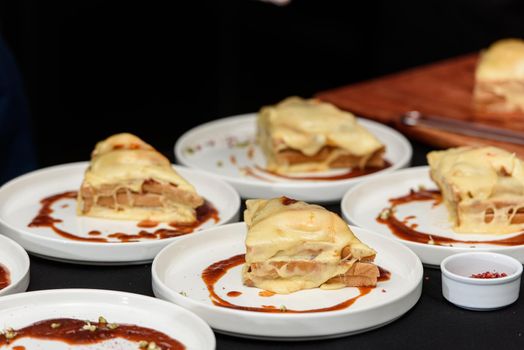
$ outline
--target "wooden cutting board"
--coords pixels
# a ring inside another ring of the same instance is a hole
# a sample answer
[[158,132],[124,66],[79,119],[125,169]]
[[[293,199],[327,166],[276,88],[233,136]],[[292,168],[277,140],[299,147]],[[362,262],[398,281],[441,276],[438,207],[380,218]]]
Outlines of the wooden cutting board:
[[392,126],[403,133],[408,137],[439,148],[445,148],[464,145],[483,145],[490,144],[516,152],[524,159],[524,146],[512,143],[495,141],[419,126],[411,127],[400,124],[400,116],[411,110],[417,110],[424,114],[435,115],[448,118],[463,120],[473,123],[486,124],[515,131],[524,131],[524,114],[500,115],[487,115],[474,111],[472,104],[472,94],[474,83],[474,73],[478,55],[470,54],[397,73],[372,80],[317,93],[316,97],[363,117],[375,120]]

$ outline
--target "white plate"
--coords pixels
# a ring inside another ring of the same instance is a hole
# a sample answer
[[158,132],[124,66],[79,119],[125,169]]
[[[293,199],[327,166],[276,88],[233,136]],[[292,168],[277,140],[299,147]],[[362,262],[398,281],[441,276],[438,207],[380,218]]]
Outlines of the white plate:
[[[79,189],[88,162],[80,162],[51,167],[35,171],[15,179],[0,188],[0,231],[16,241],[31,253],[54,259],[80,263],[105,264],[139,263],[151,261],[161,249],[179,237],[163,239],[143,239],[138,242],[120,243],[102,243],[79,241],[63,238],[47,227],[27,227],[40,210],[40,199],[56,194]],[[198,234],[204,229],[237,220],[240,201],[238,194],[230,185],[205,173],[178,166],[174,168],[195,186],[198,192],[215,206],[219,213],[219,220],[216,224],[212,219],[208,221],[191,234]],[[76,216],[76,199],[64,199],[55,203],[53,216],[64,221],[56,225],[78,236],[89,237],[88,232],[95,230],[100,231],[103,237],[115,232],[136,233],[141,230],[135,221],[111,220]],[[152,231],[165,226],[161,225],[155,228],[145,230]]]
[[[292,180],[275,177],[258,171],[258,175],[272,182],[246,175],[241,169],[247,167],[253,169],[257,166],[265,168],[265,158],[258,146],[254,144],[256,129],[256,114],[252,113],[216,120],[196,127],[183,134],[177,141],[175,145],[175,155],[179,163],[194,168],[200,169],[220,177],[234,186],[243,198],[270,198],[283,195],[300,200],[319,202],[331,202],[340,200],[346,190],[360,181],[373,178],[379,174],[389,172],[407,166],[411,160],[412,152],[411,145],[403,135],[385,125],[365,119],[357,120],[387,146],[385,158],[391,162],[392,166],[376,173],[349,179],[333,181],[314,181]],[[340,174],[346,170],[334,170],[328,172],[312,174],[316,176]]]
[[[352,224],[371,230],[400,241],[405,244],[417,254],[424,264],[438,267],[443,259],[454,253],[476,250],[493,251],[513,256],[524,264],[524,246],[503,246],[486,243],[482,244],[474,244],[454,243],[453,246],[445,246],[413,242],[401,239],[394,235],[386,225],[377,222],[376,218],[383,209],[389,207],[388,199],[408,194],[410,189],[418,189],[421,185],[429,189],[437,189],[436,184],[429,178],[429,167],[421,166],[402,170],[382,176],[358,185],[349,190],[344,196],[341,203],[341,210],[344,218]],[[408,222],[417,225],[416,230],[422,232],[460,240],[487,241],[510,237],[516,235],[460,234],[453,232],[451,223],[448,219],[448,213],[444,204],[433,207],[433,201],[420,201],[398,206],[396,218],[402,219],[411,215],[416,216]]]
[[[337,311],[298,314],[270,313],[237,310],[216,306],[210,301],[209,294],[201,277],[202,271],[211,264],[245,252],[244,244],[246,229],[245,223],[235,223],[207,230],[204,234],[185,238],[166,247],[157,256],[152,265],[153,291],[157,297],[171,301],[197,314],[210,324],[215,331],[242,337],[287,340],[303,340],[339,337],[362,332],[379,327],[395,320],[415,305],[421,295],[423,268],[417,256],[404,246],[392,240],[363,229],[355,228],[354,232],[360,239],[378,251],[376,263],[393,273],[390,280],[381,283],[368,294],[360,298],[348,308]],[[330,291],[315,289],[301,291],[287,295],[276,295],[269,297],[258,296],[261,289],[246,287],[241,283],[241,266],[237,266],[229,271],[216,285],[215,291],[224,299],[237,305],[252,306],[272,305],[278,308],[283,304],[287,309],[304,310],[329,307],[358,295],[358,288],[346,288]],[[229,291],[238,291],[243,294],[238,297],[227,297]]]
[[27,290],[30,278],[29,270],[30,264],[29,256],[23,248],[19,244],[8,238],[0,235],[0,264],[8,271],[10,278],[10,284],[5,288],[0,290],[0,296],[23,292]]
[[[39,321],[60,318],[71,318],[83,320],[97,321],[99,316],[103,316],[109,323],[120,323],[131,324],[153,329],[163,333],[185,345],[187,349],[202,350],[215,349],[215,338],[213,332],[205,322],[194,314],[175,305],[150,297],[123,292],[89,289],[63,289],[59,290],[49,290],[26,293],[0,298],[0,331],[10,327],[16,330],[30,325]],[[22,338],[11,344],[15,346],[24,346],[28,349],[35,350],[88,349],[130,349],[134,350],[138,348],[137,344],[122,339],[118,339],[90,345],[73,346],[57,341],[40,340],[27,338]]]

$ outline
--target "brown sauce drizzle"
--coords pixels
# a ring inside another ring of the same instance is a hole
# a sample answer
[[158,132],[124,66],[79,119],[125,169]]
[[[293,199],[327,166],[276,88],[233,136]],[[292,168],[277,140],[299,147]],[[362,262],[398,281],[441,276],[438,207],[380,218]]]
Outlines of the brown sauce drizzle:
[[155,221],[151,220],[143,220],[139,222],[138,222],[137,226],[143,228],[153,228],[157,226],[158,226],[159,223]]
[[241,306],[229,302],[220,297],[214,290],[214,285],[231,269],[245,263],[245,254],[240,254],[230,258],[216,262],[206,268],[202,274],[202,278],[205,283],[210,294],[210,298],[213,304],[217,306],[238,310],[271,313],[311,313],[331,311],[341,310],[349,307],[357,300],[361,297],[371,292],[372,287],[358,287],[359,291],[359,295],[332,306],[323,308],[306,310],[294,310],[283,307],[278,308],[270,305],[264,305],[260,307]]
[[249,146],[247,152],[247,158],[251,160],[254,158],[254,154],[255,150],[253,146]]
[[[312,180],[323,181],[332,181],[343,180],[353,178],[370,174],[386,169],[392,165],[389,161],[385,161],[384,166],[380,167],[369,167],[362,169],[357,167],[353,168],[346,172],[341,174],[336,175],[320,176],[296,176],[281,174],[276,172],[270,171],[264,168],[257,165],[255,168],[257,171],[281,178],[293,180],[312,181]],[[247,176],[252,174],[246,171]]]
[[293,204],[297,202],[297,200],[289,198],[285,196],[284,196],[280,198],[281,202],[284,206],[287,206]]
[[230,297],[237,297],[241,295],[242,293],[243,292],[235,291],[231,291],[227,293],[227,296]]
[[[402,196],[389,199],[389,202],[394,206],[408,203],[418,201],[427,201],[432,200],[434,201],[433,205],[436,206],[442,203],[442,196],[439,190],[428,190],[424,189],[416,190],[410,189],[409,194]],[[407,216],[413,218],[415,216]]]
[[395,217],[395,206],[418,201],[434,201],[433,206],[439,205],[442,201],[442,197],[439,190],[426,190],[422,189],[416,191],[412,189],[407,195],[390,199],[389,201],[392,205],[387,209],[389,213],[386,218],[380,215],[376,218],[377,222],[387,225],[391,232],[396,236],[404,240],[418,243],[440,245],[448,246],[451,244],[458,243],[474,245],[475,244],[488,244],[506,246],[524,245],[524,232],[512,237],[503,239],[486,241],[472,240],[463,240],[450,238],[428,233],[421,232],[416,230],[416,224],[408,224],[406,218],[403,221]]
[[[219,221],[218,211],[210,202],[206,200],[203,205],[196,209],[196,214],[197,220],[193,223],[188,224],[170,223],[170,228],[160,228],[151,232],[144,230],[139,231],[137,234],[130,234],[122,232],[111,233],[107,237],[118,240],[123,243],[128,242],[134,242],[140,239],[162,239],[175,237],[191,233],[197,228],[209,220],[213,219],[215,223]],[[105,243],[110,242],[107,238],[101,237],[82,237],[58,228],[56,224],[63,220],[52,217],[53,211],[52,206],[60,200],[77,199],[77,191],[68,191],[45,198],[40,201],[41,208],[36,216],[28,225],[28,227],[48,227],[61,237],[72,240],[79,241],[85,241],[99,243]],[[91,231],[87,234],[91,236],[99,235],[99,231]],[[138,227],[142,227],[139,222]]]
[[[180,350],[185,349],[184,345],[178,341],[161,332],[152,329],[130,324],[118,324],[118,327],[111,329],[107,323],[90,322],[91,325],[97,327],[94,331],[83,329],[87,322],[81,320],[65,318],[59,318],[40,321],[23,328],[16,330],[16,334],[14,338],[8,340],[4,335],[0,335],[0,347],[12,343],[21,338],[28,338],[41,340],[58,341],[73,345],[80,345],[97,344],[111,339],[122,338],[134,342],[146,341],[149,343],[154,342],[163,350]],[[21,349],[24,347],[17,347]]]
[[408,221],[416,218],[416,216],[414,215],[408,215],[410,216],[406,216],[403,221],[403,222],[407,223]]
[[275,292],[267,291],[268,290],[264,290],[262,291],[261,291],[257,294],[261,297],[270,297],[276,294]]
[[266,182],[276,182],[272,180],[258,174],[250,167],[242,167],[240,169],[244,175],[252,177]]
[[379,272],[379,276],[377,279],[378,282],[382,282],[390,280],[391,276],[391,272],[379,266],[378,265]]
[[5,288],[10,285],[11,281],[10,274],[9,270],[4,266],[1,263],[0,265],[0,290],[4,289]]

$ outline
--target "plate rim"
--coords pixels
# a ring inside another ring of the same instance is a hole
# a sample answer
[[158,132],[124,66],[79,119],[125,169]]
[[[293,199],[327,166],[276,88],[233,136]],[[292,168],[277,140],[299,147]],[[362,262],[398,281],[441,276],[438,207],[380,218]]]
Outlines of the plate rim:
[[[11,249],[16,249],[17,253],[24,261],[23,272],[20,277],[16,281],[12,281],[9,285],[0,291],[0,297],[6,297],[15,294],[24,293],[27,289],[29,283],[30,275],[30,266],[31,264],[29,256],[27,252],[19,243],[12,239],[0,233],[0,243],[4,243],[9,244]],[[15,291],[21,286],[22,286],[23,291],[19,292]],[[0,261],[4,266],[6,265]],[[25,282],[25,286],[23,285]]]
[[[151,269],[153,289],[161,287],[162,291],[167,293],[182,301],[186,301],[193,306],[202,307],[207,311],[212,311],[219,310],[225,312],[228,316],[243,315],[255,315],[254,317],[267,320],[285,318],[293,319],[296,318],[300,319],[305,317],[317,320],[328,318],[335,313],[338,315],[345,314],[351,314],[356,315],[379,308],[388,306],[412,293],[421,286],[424,272],[422,263],[420,259],[412,250],[388,237],[385,237],[368,229],[349,225],[351,230],[355,229],[363,231],[380,239],[384,239],[404,250],[415,259],[417,267],[415,272],[418,276],[417,281],[411,288],[401,295],[381,304],[372,306],[365,309],[356,311],[349,309],[335,311],[328,311],[302,314],[298,313],[281,314],[275,313],[264,313],[224,308],[210,304],[199,302],[191,298],[184,297],[174,292],[164,284],[157,271],[158,265],[158,261],[174,244],[183,244],[184,241],[192,238],[186,237],[179,241],[174,242],[163,248],[157,255],[153,261]],[[244,221],[225,225],[207,230],[205,234],[213,234],[213,230],[226,229],[232,226],[236,226],[245,225]],[[416,304],[420,298],[420,294],[415,303]],[[358,237],[358,232],[354,234]]]
[[[137,293],[114,290],[104,289],[78,288],[65,288],[63,289],[48,289],[32,291],[10,295],[0,298],[0,311],[9,310],[10,303],[14,300],[38,300],[38,296],[56,294],[57,296],[66,295],[67,297],[76,298],[80,301],[84,300],[87,304],[91,297],[100,296],[108,296],[114,298],[127,298],[130,300],[140,300],[146,303],[157,303],[171,309],[176,310],[186,317],[192,318],[194,322],[198,323],[201,328],[200,330],[206,333],[205,335],[211,343],[213,349],[216,348],[216,338],[214,333],[208,323],[203,320],[200,316],[191,311],[173,303],[154,297]],[[132,303],[126,303],[127,306],[134,307]],[[60,300],[55,303],[60,305]],[[2,309],[2,305],[8,306]]]
[[[320,180],[293,182],[273,182],[269,183],[272,188],[300,188],[305,186],[313,186],[319,189],[336,185],[349,185],[373,178],[377,176],[404,168],[410,163],[413,153],[413,148],[407,138],[400,132],[384,124],[368,119],[361,117],[356,117],[358,122],[380,129],[385,132],[389,133],[401,143],[404,150],[401,160],[387,168],[377,172],[353,178],[334,181],[324,181]],[[268,184],[254,179],[238,177],[232,177],[221,174],[216,174],[189,164],[182,149],[182,144],[191,137],[191,134],[223,124],[228,123],[249,122],[245,119],[256,119],[257,112],[251,112],[242,114],[234,115],[216,119],[196,126],[183,133],[175,142],[173,148],[176,161],[180,164],[193,169],[197,169],[211,174],[211,173],[225,181],[240,185],[249,186],[260,189],[268,187]]]
[[[472,248],[465,246],[456,247],[456,246],[432,245],[400,239],[393,235],[392,237],[384,236],[392,239],[407,245],[410,246],[429,248],[439,250],[446,252],[458,253],[460,252],[473,250],[478,251],[482,250],[487,251],[505,251],[509,252],[524,248],[524,245],[508,246],[491,245],[488,247],[476,248]],[[366,183],[360,183],[347,190],[340,203],[340,209],[344,220],[354,226],[360,227],[366,229],[373,230],[367,227],[362,226],[354,220],[352,220],[352,216],[348,215],[348,212],[345,208],[347,202],[349,204],[351,195],[365,186],[370,186],[371,184],[366,181]],[[429,171],[430,166],[424,165],[423,166],[419,166],[400,169],[394,172],[385,174],[381,174],[381,177],[373,179],[373,181],[378,181],[382,180],[382,177],[393,176],[400,176],[406,173],[413,173],[424,170]]]

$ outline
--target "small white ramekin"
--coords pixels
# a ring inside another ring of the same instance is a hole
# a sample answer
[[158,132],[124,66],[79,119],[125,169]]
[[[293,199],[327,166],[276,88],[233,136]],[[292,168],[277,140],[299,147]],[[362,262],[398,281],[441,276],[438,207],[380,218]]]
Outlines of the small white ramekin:
[[[442,292],[445,299],[458,306],[467,309],[479,311],[487,311],[501,308],[511,304],[519,298],[521,277],[523,270],[522,264],[514,258],[506,255],[490,252],[465,252],[449,256],[441,262]],[[469,277],[473,274],[487,272],[507,273],[506,277],[483,279]]]

